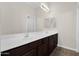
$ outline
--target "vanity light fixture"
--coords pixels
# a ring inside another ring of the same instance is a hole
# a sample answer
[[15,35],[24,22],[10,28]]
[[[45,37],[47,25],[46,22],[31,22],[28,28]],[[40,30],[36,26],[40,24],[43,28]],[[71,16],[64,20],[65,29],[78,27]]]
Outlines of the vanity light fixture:
[[46,12],[49,12],[49,8],[48,7],[45,3],[41,3],[40,7]]

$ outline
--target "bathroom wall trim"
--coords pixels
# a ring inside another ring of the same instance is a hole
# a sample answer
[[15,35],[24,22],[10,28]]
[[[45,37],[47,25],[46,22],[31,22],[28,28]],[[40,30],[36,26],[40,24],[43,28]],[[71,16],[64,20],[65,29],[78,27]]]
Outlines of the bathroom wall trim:
[[61,45],[58,45],[58,47],[60,47],[71,50],[77,52],[79,52],[77,49],[72,48]]

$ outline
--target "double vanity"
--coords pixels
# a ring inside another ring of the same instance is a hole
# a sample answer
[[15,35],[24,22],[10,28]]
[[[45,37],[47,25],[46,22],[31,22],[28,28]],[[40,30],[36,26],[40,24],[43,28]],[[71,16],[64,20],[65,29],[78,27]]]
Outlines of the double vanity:
[[58,39],[58,34],[57,30],[53,30],[53,32],[51,29],[50,31],[46,31],[38,32],[29,33],[27,37],[25,34],[26,33],[15,34],[17,35],[12,35],[8,36],[10,35],[4,36],[2,36],[1,39],[1,56],[47,56],[51,54],[52,51],[53,53],[53,50],[57,47]]

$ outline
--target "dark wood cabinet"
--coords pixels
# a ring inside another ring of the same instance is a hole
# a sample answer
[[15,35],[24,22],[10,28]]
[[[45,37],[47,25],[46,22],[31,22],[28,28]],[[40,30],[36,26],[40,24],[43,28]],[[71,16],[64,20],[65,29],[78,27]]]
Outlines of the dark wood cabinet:
[[54,40],[51,38],[49,38],[49,43],[48,47],[49,51],[48,49],[49,53],[49,54],[53,51],[54,47]]
[[56,48],[58,40],[58,35],[56,34],[51,36],[50,36],[48,41],[49,45],[48,43],[48,47],[49,51],[48,49],[49,53],[49,54]]
[[50,55],[51,52],[56,48],[58,41],[58,34],[56,34],[49,36],[35,41],[29,43],[15,48],[5,51],[1,52],[1,56],[45,56]]
[[37,55],[36,51],[36,47],[35,49],[33,49],[25,53],[23,56],[36,56]]
[[42,45],[38,47],[38,56],[47,56],[48,54],[48,37],[44,37],[46,38],[43,38],[42,43]]
[[48,51],[47,44],[43,44],[43,45],[38,47],[38,56],[47,56],[48,55]]

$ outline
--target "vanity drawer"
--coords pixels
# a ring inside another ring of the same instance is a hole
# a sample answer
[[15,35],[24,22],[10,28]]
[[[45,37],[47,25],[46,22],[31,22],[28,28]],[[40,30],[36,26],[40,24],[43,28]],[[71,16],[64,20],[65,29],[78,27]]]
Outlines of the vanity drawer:
[[30,49],[34,48],[41,45],[42,44],[42,40],[41,39],[30,43],[29,42]]
[[34,49],[32,49],[23,55],[24,56],[36,56],[37,55],[37,51],[35,47]]
[[48,37],[46,37],[42,39],[42,44],[48,44]]

